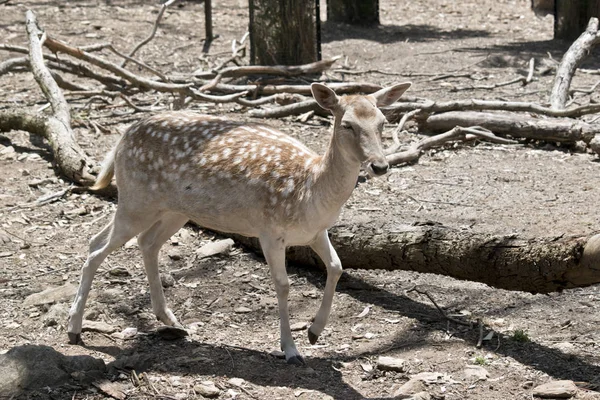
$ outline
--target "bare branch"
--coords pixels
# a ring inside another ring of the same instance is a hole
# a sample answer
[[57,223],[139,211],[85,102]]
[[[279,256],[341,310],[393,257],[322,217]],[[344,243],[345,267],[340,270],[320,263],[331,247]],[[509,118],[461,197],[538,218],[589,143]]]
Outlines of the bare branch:
[[54,52],[63,52],[76,58],[83,60],[107,70],[127,80],[137,87],[146,90],[150,89],[162,92],[173,92],[184,93],[189,91],[189,88],[194,84],[175,84],[158,82],[142,77],[138,76],[123,68],[117,65],[92,54],[58,40],[48,36],[44,45]]
[[580,37],[574,42],[565,54],[557,70],[553,86],[550,97],[551,108],[557,110],[564,109],[567,101],[570,85],[577,68],[587,56],[591,53],[591,49],[600,42],[600,33],[598,29],[599,22],[598,18],[592,17],[589,22],[586,31],[582,33]]
[[133,57],[138,50],[153,39],[157,31],[158,26],[162,18],[164,13],[169,6],[173,4],[176,0],[169,0],[163,4],[162,4],[161,8],[155,21],[151,32],[149,36],[144,39],[134,47],[125,60],[124,59],[120,66],[122,68],[126,67],[127,61],[131,61],[131,57]]

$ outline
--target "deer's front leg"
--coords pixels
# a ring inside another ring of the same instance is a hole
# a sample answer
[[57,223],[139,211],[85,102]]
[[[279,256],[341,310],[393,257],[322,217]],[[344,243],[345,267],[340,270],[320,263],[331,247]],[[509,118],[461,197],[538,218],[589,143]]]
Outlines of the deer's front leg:
[[296,348],[292,335],[290,327],[288,305],[289,283],[285,263],[285,242],[281,239],[276,239],[269,237],[261,237],[260,241],[262,249],[270,269],[271,276],[274,283],[278,301],[280,320],[280,334],[281,348],[285,355],[286,361],[291,364],[300,364],[305,362]]
[[308,337],[311,344],[316,343],[326,324],[330,314],[336,286],[339,279],[343,272],[341,262],[329,239],[327,231],[326,230],[319,233],[311,245],[311,247],[323,261],[327,269],[327,278],[321,305],[317,313],[313,323],[308,330]]

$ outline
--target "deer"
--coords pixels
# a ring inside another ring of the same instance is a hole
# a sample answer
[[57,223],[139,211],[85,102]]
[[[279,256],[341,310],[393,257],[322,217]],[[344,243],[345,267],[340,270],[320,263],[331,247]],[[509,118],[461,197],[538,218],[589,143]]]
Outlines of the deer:
[[152,309],[159,321],[168,326],[183,328],[167,305],[159,275],[158,257],[161,246],[190,220],[202,227],[221,232],[257,237],[269,268],[277,297],[280,323],[280,345],[288,364],[305,364],[304,358],[297,349],[291,332],[288,308],[289,281],[286,269],[285,251],[288,246],[309,245],[325,264],[327,276],[320,306],[308,331],[308,341],[315,345],[329,318],[336,286],[343,271],[341,261],[331,243],[328,233],[354,189],[362,166],[372,177],[384,175],[390,169],[382,148],[381,136],[386,118],[380,109],[397,101],[412,83],[395,84],[368,95],[339,95],[322,83],[312,83],[311,92],[318,105],[334,114],[333,133],[325,153],[319,156],[296,139],[266,125],[197,114],[187,111],[172,111],[149,116],[135,123],[123,134],[114,148],[108,153],[92,189],[97,190],[107,187],[115,176],[118,189],[118,205],[112,220],[90,240],[88,257],[82,268],[79,286],[69,313],[68,334],[70,344],[80,343],[84,309],[97,268],[109,254],[137,235],[149,284]]

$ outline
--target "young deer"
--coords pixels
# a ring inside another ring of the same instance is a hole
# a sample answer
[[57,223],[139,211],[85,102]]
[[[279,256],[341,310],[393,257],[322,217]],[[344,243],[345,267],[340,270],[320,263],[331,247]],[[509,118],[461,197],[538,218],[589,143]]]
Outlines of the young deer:
[[309,341],[314,344],[323,330],[329,317],[336,284],[342,272],[341,263],[328,238],[327,229],[333,225],[355,186],[361,165],[366,164],[369,174],[382,175],[389,170],[380,139],[385,119],[378,107],[391,105],[410,87],[410,83],[398,84],[366,96],[339,96],[325,85],[314,83],[311,87],[313,95],[320,106],[331,111],[335,117],[333,137],[324,156],[317,155],[298,141],[268,126],[240,122],[183,112],[170,112],[146,118],[130,127],[113,151],[108,155],[94,188],[105,188],[115,174],[119,190],[119,205],[113,220],[99,233],[91,239],[88,258],[83,267],[79,288],[69,314],[68,333],[71,343],[79,343],[84,308],[96,270],[108,255],[137,234],[150,287],[152,308],[158,319],[168,326],[180,326],[172,311],[166,305],[158,269],[158,255],[160,247],[190,219],[208,229],[258,237],[274,282],[279,306],[281,345],[288,363],[300,363],[304,361],[297,349],[290,330],[287,299],[289,286],[285,263],[285,248],[291,245],[310,245],[327,267],[327,277],[322,303],[308,332]]

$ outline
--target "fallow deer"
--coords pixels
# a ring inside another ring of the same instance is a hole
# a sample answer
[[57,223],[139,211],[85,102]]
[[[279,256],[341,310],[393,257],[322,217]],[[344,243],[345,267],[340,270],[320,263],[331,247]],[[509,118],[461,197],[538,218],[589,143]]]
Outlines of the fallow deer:
[[389,167],[382,149],[381,135],[386,118],[378,108],[392,104],[410,87],[411,83],[403,83],[382,89],[371,95],[354,95],[338,97],[333,90],[322,84],[313,83],[311,87],[314,98],[322,108],[330,110],[334,116],[333,134],[325,154],[318,155],[296,140],[266,125],[240,122],[185,112],[170,112],[148,117],[131,126],[108,155],[93,189],[108,187],[114,174],[119,191],[118,207],[112,221],[90,241],[88,258],[83,267],[79,288],[69,314],[68,335],[72,343],[79,343],[84,308],[96,270],[108,255],[137,234],[149,283],[152,307],[158,319],[168,326],[181,326],[166,303],[158,271],[158,255],[160,247],[189,220],[209,229],[258,237],[274,283],[279,306],[281,347],[288,363],[304,363],[303,358],[297,349],[291,334],[288,311],[289,284],[285,264],[285,249],[291,245],[309,245],[323,261],[328,272],[322,302],[308,333],[309,342],[314,344],[323,330],[330,314],[336,284],[342,273],[342,265],[329,239],[327,231],[337,219],[342,207],[353,191],[362,164],[372,176],[384,175]]

